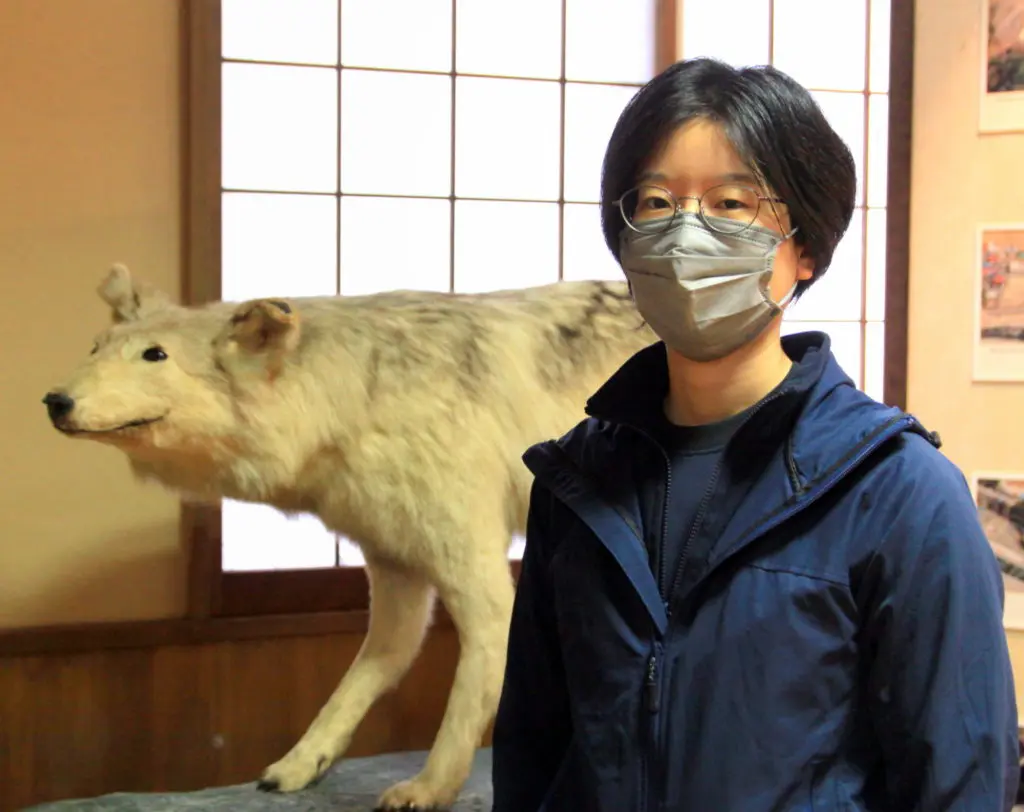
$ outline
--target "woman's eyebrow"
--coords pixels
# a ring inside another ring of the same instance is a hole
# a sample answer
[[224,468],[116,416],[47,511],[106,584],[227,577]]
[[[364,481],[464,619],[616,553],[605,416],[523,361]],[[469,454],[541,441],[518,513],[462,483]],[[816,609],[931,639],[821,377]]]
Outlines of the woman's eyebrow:
[[[758,180],[752,175],[746,172],[734,172],[732,173],[727,173],[709,178],[714,184],[727,183],[743,183],[755,185],[759,185]],[[646,171],[640,175],[639,182],[652,181],[663,182],[667,183],[673,180],[662,173],[653,171]]]

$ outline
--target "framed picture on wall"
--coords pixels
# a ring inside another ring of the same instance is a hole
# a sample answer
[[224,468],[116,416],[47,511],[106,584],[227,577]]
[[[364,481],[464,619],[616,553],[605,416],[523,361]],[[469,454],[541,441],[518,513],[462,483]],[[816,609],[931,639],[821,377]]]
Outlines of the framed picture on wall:
[[979,0],[981,15],[980,123],[979,128],[982,133],[992,133],[1024,131],[1024,0]]
[[1004,625],[1024,630],[1024,472],[977,472],[973,478],[972,486],[981,524],[1002,570],[1005,590]]
[[974,349],[973,380],[988,382],[1024,381],[1024,223],[1011,224],[989,224],[978,227],[974,294]]

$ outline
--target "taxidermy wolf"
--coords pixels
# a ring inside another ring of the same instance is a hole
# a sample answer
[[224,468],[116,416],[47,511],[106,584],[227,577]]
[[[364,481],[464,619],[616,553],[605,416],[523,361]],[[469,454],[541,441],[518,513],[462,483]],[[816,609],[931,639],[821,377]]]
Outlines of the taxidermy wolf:
[[306,787],[345,752],[354,730],[372,704],[403,677],[419,650],[438,596],[458,629],[461,652],[441,725],[421,773],[384,790],[379,803],[384,809],[446,807],[456,799],[495,711],[502,682],[514,587],[506,554],[514,534],[523,532],[532,478],[520,457],[529,445],[564,434],[583,418],[586,399],[631,355],[655,340],[638,315],[625,283],[567,282],[525,289],[470,295],[401,291],[354,297],[274,298],[186,307],[133,281],[126,268],[117,265],[98,289],[114,316],[78,369],[44,398],[53,425],[67,436],[108,443],[125,453],[134,472],[191,498],[243,500],[318,516],[328,528],[352,539],[363,550],[371,592],[371,619],[359,654],[307,731],[284,757],[264,771],[261,787],[288,792]]

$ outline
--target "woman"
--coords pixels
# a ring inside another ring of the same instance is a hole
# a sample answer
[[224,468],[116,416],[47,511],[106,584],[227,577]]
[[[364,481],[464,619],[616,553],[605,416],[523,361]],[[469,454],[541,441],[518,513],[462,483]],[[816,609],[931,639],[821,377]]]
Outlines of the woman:
[[855,162],[806,90],[772,67],[738,70],[709,59],[676,63],[638,92],[617,123],[605,157],[602,192],[604,237],[623,269],[642,317],[662,340],[629,360],[588,402],[588,418],[561,439],[530,448],[524,459],[535,476],[522,569],[511,626],[506,676],[494,734],[494,812],[858,810],[997,812],[1011,807],[1018,779],[1015,699],[1002,616],[1002,578],[961,472],[936,451],[940,441],[913,418],[864,396],[835,362],[826,334],[811,332],[781,338],[781,312],[825,273],[855,208]]

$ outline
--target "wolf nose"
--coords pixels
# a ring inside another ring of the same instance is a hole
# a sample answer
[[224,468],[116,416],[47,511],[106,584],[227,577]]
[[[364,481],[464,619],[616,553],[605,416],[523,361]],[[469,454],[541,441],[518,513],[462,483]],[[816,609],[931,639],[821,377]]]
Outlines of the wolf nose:
[[66,417],[74,408],[75,402],[72,398],[65,394],[57,392],[50,392],[45,395],[42,401],[46,406],[51,421],[56,422]]

